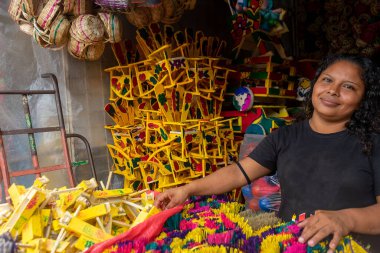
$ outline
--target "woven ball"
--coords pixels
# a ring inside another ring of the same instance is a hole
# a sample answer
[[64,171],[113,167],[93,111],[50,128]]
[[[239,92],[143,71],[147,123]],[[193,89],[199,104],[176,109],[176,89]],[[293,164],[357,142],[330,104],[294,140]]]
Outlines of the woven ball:
[[162,4],[164,11],[164,16],[165,16],[169,17],[174,15],[178,6],[177,2],[174,0],[162,0]]
[[159,5],[151,8],[150,9],[151,16],[152,20],[151,23],[157,23],[161,21],[164,16],[164,9],[162,4]]
[[98,60],[102,55],[104,51],[105,47],[105,44],[102,42],[99,43],[90,45],[88,47],[87,46],[85,51],[84,58],[85,60],[94,61]]
[[75,3],[73,8],[73,12],[74,16],[77,16],[92,13],[92,7],[93,1],[91,0],[75,0],[74,3]]
[[21,13],[21,8],[22,0],[11,0],[10,4],[9,5],[8,12],[10,16],[12,19],[13,20],[17,22],[19,20]]
[[63,0],[63,14],[65,14],[73,12],[75,4],[75,0]]
[[35,15],[34,17],[37,18],[39,16],[43,9],[46,4],[47,4],[48,0],[41,0],[43,1],[39,1],[38,4]]
[[175,0],[163,0],[162,3],[164,10],[164,15],[162,19],[162,23],[167,24],[173,24],[179,21],[180,17],[181,18],[184,11],[185,10],[181,7],[179,2]]
[[105,46],[103,42],[98,43],[94,44],[87,44],[77,41],[74,37],[70,37],[68,44],[68,51],[73,57],[81,60],[85,60],[94,61],[99,59],[103,53],[104,51]]
[[73,21],[70,30],[70,35],[76,39],[77,41],[88,44],[98,43],[102,41],[103,41],[104,33],[105,28],[104,27],[102,22],[99,17],[92,15],[80,15]]
[[111,43],[117,43],[121,41],[122,37],[122,28],[121,23],[118,17],[112,13],[108,13],[100,12],[98,15],[103,23],[103,24],[105,28],[105,32],[107,41]]
[[152,24],[152,19],[151,14],[149,8],[145,7],[136,7],[138,8],[133,8],[127,11],[125,15],[126,15],[127,20],[133,25],[139,28],[146,26],[148,26],[151,22]]
[[41,5],[43,5],[43,1],[35,0],[24,0],[23,3],[23,8],[24,12],[25,12],[34,17],[37,17],[39,13],[40,4]]
[[54,20],[54,21],[51,26],[50,31],[49,38],[49,42],[51,45],[59,47],[65,45],[68,39],[68,37],[70,26],[70,22],[65,16],[61,15]]
[[47,29],[55,18],[61,11],[61,6],[60,4],[61,0],[49,0],[45,6],[43,8],[37,19],[37,23],[41,29]]
[[73,37],[72,36],[69,38],[68,45],[68,52],[75,58],[79,59],[83,59],[84,51],[86,47],[86,44],[81,42],[80,42]]

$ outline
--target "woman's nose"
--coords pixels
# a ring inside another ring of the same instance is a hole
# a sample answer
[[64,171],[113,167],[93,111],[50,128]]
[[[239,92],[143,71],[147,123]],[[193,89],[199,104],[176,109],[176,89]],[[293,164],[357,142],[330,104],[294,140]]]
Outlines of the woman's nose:
[[337,84],[333,84],[331,85],[330,85],[327,92],[331,95],[339,96],[339,85]]

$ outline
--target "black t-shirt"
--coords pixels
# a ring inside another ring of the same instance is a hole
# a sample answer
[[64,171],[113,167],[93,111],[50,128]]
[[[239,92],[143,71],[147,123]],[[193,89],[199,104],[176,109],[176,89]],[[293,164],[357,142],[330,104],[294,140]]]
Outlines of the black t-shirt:
[[317,210],[337,210],[347,208],[356,208],[365,207],[376,203],[376,196],[380,194],[380,145],[379,136],[375,136],[373,153],[371,158],[362,153],[358,138],[349,134],[347,130],[331,134],[322,134],[315,132],[311,129],[308,121],[303,121],[289,126],[281,127],[261,141],[249,156],[264,167],[277,172],[281,188],[282,200],[279,215],[285,221],[291,220],[292,215],[306,213],[307,217]]

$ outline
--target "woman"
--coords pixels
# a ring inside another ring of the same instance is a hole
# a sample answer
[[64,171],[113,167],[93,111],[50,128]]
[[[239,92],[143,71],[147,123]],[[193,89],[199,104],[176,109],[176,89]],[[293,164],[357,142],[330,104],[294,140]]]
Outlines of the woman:
[[341,238],[349,233],[373,235],[380,234],[380,137],[376,134],[379,132],[380,86],[379,82],[380,78],[379,70],[369,59],[350,55],[335,55],[326,58],[317,71],[308,100],[306,108],[308,119],[277,130],[264,139],[248,157],[235,164],[227,166],[204,178],[192,182],[179,188],[171,189],[159,195],[155,203],[159,208],[169,208],[181,204],[191,195],[204,195],[224,193],[244,185],[249,181],[277,171],[281,187],[282,199],[279,216],[286,221],[290,220],[293,214],[299,215],[305,213],[308,218],[298,225],[304,229],[299,240],[312,246],[328,236],[332,236],[329,246],[332,253]]

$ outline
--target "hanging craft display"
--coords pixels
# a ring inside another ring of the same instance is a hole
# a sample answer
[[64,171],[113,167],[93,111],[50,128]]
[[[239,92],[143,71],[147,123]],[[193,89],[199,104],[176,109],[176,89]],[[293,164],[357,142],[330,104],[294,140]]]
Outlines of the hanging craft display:
[[34,38],[34,41],[42,47],[55,50],[60,49],[67,45],[67,49],[70,54],[77,59],[93,61],[98,60],[103,54],[106,42],[117,43],[121,41],[122,28],[118,17],[114,14],[110,13],[100,12],[96,15],[93,15],[92,1],[88,0],[64,0],[35,1],[27,0],[23,1],[19,0],[11,0],[9,7],[8,12],[13,20],[19,24],[22,31]]
[[[229,0],[228,2],[231,12],[231,32],[233,43],[233,49],[235,52],[235,59],[239,56],[241,49],[246,48],[252,51],[254,56],[263,55],[272,55],[275,53],[268,49],[268,44],[275,48],[278,55],[284,59],[289,60],[292,58],[287,56],[280,39],[283,34],[288,32],[288,28],[283,20],[286,13],[285,9],[279,8],[273,9],[273,0],[255,1],[239,1]],[[246,42],[249,46],[244,46]]]
[[196,0],[125,0],[95,0],[95,4],[101,6],[104,11],[111,12],[115,12],[124,13],[129,23],[139,28],[149,25],[153,23],[161,22],[165,24],[173,24],[179,21],[182,16],[186,10],[193,10],[196,4]]

